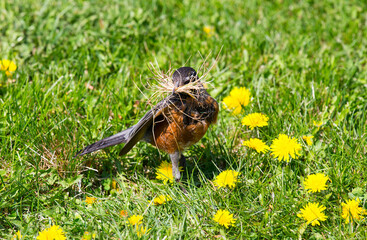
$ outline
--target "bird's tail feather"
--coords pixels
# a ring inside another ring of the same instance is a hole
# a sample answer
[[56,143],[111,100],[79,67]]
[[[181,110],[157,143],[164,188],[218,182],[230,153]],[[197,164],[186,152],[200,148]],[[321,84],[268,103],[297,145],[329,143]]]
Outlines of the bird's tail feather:
[[74,157],[80,156],[99,150],[107,147],[116,145],[122,143],[126,143],[129,139],[129,135],[131,131],[132,128],[129,128],[112,136],[105,138],[90,145],[86,147],[82,150],[77,153]]

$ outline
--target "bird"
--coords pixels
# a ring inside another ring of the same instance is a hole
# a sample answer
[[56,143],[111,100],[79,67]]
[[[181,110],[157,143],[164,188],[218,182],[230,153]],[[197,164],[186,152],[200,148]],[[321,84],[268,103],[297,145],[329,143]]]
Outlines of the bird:
[[[77,153],[75,157],[80,156],[108,147],[116,145],[121,143],[125,143],[119,155],[121,156],[126,154],[140,141],[146,142],[169,154],[172,164],[172,175],[176,182],[180,182],[181,175],[179,168],[186,166],[186,159],[183,154],[184,150],[198,142],[206,133],[210,125],[216,124],[219,110],[218,102],[212,97],[208,93],[198,77],[197,72],[191,67],[181,67],[174,71],[172,78],[173,88],[169,95],[159,102],[140,119],[135,125],[112,136],[105,138],[86,147]],[[196,82],[197,87],[191,88],[187,91],[179,91],[180,88]]]

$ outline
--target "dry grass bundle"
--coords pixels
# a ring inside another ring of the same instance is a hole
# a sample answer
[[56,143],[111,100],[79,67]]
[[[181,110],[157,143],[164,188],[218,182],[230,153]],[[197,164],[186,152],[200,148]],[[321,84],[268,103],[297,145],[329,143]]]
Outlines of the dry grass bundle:
[[[162,95],[165,97],[172,93],[174,89],[174,85],[172,80],[172,76],[175,70],[170,67],[167,71],[162,71],[159,67],[158,63],[154,64],[151,61],[149,64],[149,68],[153,75],[157,83],[149,86],[154,91],[150,99],[151,100],[155,100],[158,98],[162,99]],[[201,89],[205,86],[206,87],[210,85],[211,81],[205,80],[209,73],[214,67],[217,64],[220,52],[219,52],[216,58],[210,67],[205,70],[204,67],[211,53],[205,58],[203,63],[200,67],[197,72],[198,78],[194,81],[175,89],[175,92],[180,93],[185,93],[196,99],[197,99],[194,93]],[[200,73],[203,69],[203,73],[201,75]]]

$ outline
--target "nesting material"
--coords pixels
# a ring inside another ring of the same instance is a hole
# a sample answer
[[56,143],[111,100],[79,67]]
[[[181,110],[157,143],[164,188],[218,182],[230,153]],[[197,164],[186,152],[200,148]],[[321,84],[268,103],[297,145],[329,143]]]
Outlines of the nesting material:
[[[153,91],[152,99],[162,98],[162,94],[165,97],[173,92],[174,88],[174,84],[172,80],[172,76],[175,70],[170,67],[166,72],[160,70],[159,66],[152,63],[150,63],[149,68],[157,82],[156,84],[150,86]],[[206,78],[209,73],[214,66],[218,62],[216,61],[202,74],[200,74],[200,68],[197,74],[198,76],[201,75],[199,79],[198,77],[196,80],[184,85],[177,88],[175,90],[176,93],[185,93],[196,99],[195,93],[199,93],[199,91],[205,87],[210,85],[210,81],[207,81]]]

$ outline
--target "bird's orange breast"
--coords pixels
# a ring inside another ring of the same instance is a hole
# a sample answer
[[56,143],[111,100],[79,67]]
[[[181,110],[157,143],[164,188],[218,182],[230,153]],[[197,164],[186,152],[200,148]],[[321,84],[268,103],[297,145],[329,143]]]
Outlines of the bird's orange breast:
[[218,110],[218,105],[213,98],[214,110],[215,108],[214,116],[209,119],[203,119],[199,117],[200,113],[188,108],[192,107],[193,103],[189,102],[179,107],[172,107],[163,113],[163,118],[154,122],[152,130],[153,134],[153,141],[150,142],[159,149],[171,154],[177,151],[181,152],[185,149],[198,142],[205,134],[210,124],[216,122]]

